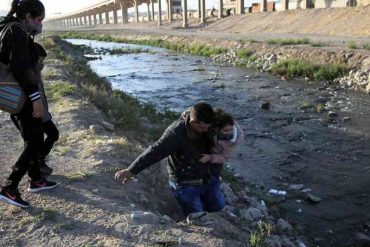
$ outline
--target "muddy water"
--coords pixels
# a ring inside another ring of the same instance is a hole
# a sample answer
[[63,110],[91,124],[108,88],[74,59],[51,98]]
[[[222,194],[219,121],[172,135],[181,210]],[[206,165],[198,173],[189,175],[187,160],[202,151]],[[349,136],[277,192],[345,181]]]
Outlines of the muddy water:
[[[346,90],[337,86],[323,83],[310,83],[297,80],[288,82],[257,71],[232,67],[223,67],[206,58],[174,53],[161,49],[142,46],[82,40],[67,40],[73,44],[86,45],[95,49],[130,48],[140,47],[152,51],[148,53],[117,55],[101,55],[101,60],[90,61],[91,66],[101,77],[107,77],[114,87],[130,94],[142,101],[153,104],[158,110],[171,109],[179,112],[199,101],[205,101],[217,107],[221,107],[232,113],[245,131],[246,139],[229,162],[237,172],[250,181],[267,189],[274,188],[288,191],[287,199],[283,204],[286,208],[288,220],[303,226],[302,230],[310,245],[329,246],[354,246],[355,232],[366,232],[365,224],[370,224],[370,96],[361,93]],[[312,189],[311,193],[321,198],[322,202],[315,204],[308,202],[303,194],[288,190],[289,184],[303,184],[305,188]],[[316,106],[320,104],[326,107],[323,113],[319,113],[312,109],[301,109],[308,105]],[[265,111],[259,107],[262,101],[270,102],[270,109]],[[333,112],[333,118],[328,116],[329,111]]]

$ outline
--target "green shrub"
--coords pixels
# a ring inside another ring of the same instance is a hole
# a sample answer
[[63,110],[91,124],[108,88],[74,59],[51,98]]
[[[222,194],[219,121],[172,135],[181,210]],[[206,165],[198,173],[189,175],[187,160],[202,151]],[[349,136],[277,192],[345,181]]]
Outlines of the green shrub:
[[356,42],[352,41],[351,40],[348,44],[348,48],[353,49],[358,49],[359,48]]
[[62,97],[72,95],[75,93],[76,87],[76,86],[69,83],[60,81],[60,82],[49,83],[45,85],[46,93],[50,101],[54,101],[59,99]]
[[272,39],[267,41],[268,44],[285,45],[297,45],[306,44],[310,44],[310,40],[308,38],[305,38],[301,39]]
[[311,42],[311,46],[316,47],[325,47],[330,46],[330,42],[323,42],[320,41],[316,42]]
[[36,215],[33,220],[34,223],[39,223],[45,221],[50,221],[55,222],[57,219],[57,212],[55,210],[47,209],[41,212],[41,213]]
[[299,108],[305,110],[305,109],[309,109],[313,107],[312,106],[309,102],[305,101],[301,101],[299,104]]
[[362,45],[362,48],[368,50],[370,50],[370,43],[366,43]]
[[295,77],[307,77],[311,79],[320,80],[326,80],[331,81],[335,79],[344,75],[348,71],[346,67],[342,65],[338,64],[315,64],[296,59],[286,59],[288,60],[280,61],[270,67],[270,72],[283,76],[290,78]]
[[272,230],[272,226],[270,224],[263,222],[260,221],[258,225],[258,226],[257,230],[251,233],[248,245],[248,247],[267,247],[268,245],[268,239],[271,235]]
[[139,48],[115,48],[111,50],[108,52],[112,55],[125,54],[136,54],[141,53],[148,52],[148,50],[146,50]]
[[70,33],[65,33],[61,35],[61,38],[66,39],[82,39],[103,41],[110,42],[115,42],[133,44],[147,45],[157,47],[159,47],[179,52],[187,52],[196,55],[204,56],[209,57],[223,53],[228,51],[226,48],[214,47],[208,45],[200,44],[188,44],[181,42],[169,42],[162,39],[150,39],[136,40],[123,38],[113,37],[109,35],[82,34],[80,33],[68,32]]
[[248,49],[240,49],[238,50],[237,50],[236,54],[239,59],[248,59],[253,55],[253,51],[252,51]]

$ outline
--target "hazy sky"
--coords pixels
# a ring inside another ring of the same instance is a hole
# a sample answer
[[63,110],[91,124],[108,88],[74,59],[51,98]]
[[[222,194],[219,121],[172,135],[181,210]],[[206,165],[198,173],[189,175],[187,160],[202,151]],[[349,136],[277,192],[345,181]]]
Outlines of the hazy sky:
[[[44,4],[46,8],[46,12],[47,18],[53,17],[58,15],[58,13],[66,14],[75,11],[102,1],[103,0],[41,0]],[[0,0],[0,10],[5,10],[7,13],[10,7],[12,0]],[[218,0],[206,0],[207,8],[212,8],[213,5],[216,9],[218,5]],[[188,8],[197,8],[197,0],[188,0]],[[163,11],[166,7],[165,0],[162,0],[162,5]],[[142,6],[143,7],[138,10],[142,11],[146,11],[146,7]],[[131,11],[133,11],[132,7]]]

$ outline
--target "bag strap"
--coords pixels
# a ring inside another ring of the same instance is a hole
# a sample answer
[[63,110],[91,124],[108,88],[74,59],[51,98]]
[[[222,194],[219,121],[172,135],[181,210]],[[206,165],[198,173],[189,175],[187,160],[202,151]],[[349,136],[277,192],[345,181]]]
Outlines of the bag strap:
[[27,39],[28,37],[28,33],[26,29],[21,23],[17,22],[13,22],[15,21],[11,22],[5,25],[5,26],[0,33],[0,40],[2,44],[3,39],[4,39],[7,32],[9,30],[14,26],[16,25],[20,27],[21,27],[21,28],[27,35]]
[[3,43],[6,33],[15,25],[20,27],[25,33],[28,41],[29,41],[29,37],[28,32],[24,26],[21,23],[13,21],[5,25],[5,27],[1,30],[0,35],[0,51],[1,51],[3,47]]

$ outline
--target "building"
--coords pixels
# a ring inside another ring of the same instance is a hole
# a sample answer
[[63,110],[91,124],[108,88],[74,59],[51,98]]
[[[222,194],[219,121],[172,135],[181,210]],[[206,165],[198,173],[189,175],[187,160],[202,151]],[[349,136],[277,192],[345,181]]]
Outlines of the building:
[[173,9],[173,13],[178,14],[183,11],[182,10],[181,0],[172,0],[172,4],[173,8],[171,9]]
[[315,8],[336,8],[340,7],[357,6],[365,6],[370,5],[370,0],[315,0]]

